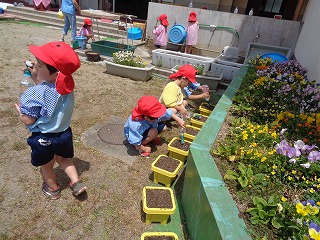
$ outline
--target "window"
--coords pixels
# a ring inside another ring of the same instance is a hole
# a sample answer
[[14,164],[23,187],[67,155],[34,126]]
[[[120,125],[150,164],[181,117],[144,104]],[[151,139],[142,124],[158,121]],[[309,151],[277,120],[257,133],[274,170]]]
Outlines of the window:
[[280,13],[280,9],[282,5],[283,0],[267,0],[265,5],[264,10],[265,12]]

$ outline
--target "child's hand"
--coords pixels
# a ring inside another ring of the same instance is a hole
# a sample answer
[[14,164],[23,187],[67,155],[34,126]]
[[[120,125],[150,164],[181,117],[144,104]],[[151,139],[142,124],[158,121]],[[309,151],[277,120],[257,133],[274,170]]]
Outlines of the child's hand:
[[185,123],[186,122],[182,119],[178,117],[177,122],[184,130],[186,128]]
[[209,92],[205,92],[205,93],[200,94],[202,98],[206,98],[205,99],[210,97],[210,96]]
[[20,115],[21,115],[20,106],[20,102],[19,104],[15,104],[15,106],[19,114]]

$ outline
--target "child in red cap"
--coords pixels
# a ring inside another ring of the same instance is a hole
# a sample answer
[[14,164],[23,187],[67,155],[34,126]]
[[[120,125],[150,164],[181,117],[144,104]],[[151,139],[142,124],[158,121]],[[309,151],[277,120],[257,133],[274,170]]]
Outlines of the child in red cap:
[[166,14],[161,14],[157,20],[159,20],[161,24],[158,26],[154,26],[153,34],[155,35],[154,42],[154,44],[156,48],[160,48],[167,45],[167,26],[169,25]]
[[164,104],[167,108],[172,110],[175,114],[178,112],[184,116],[188,117],[188,113],[186,109],[188,102],[184,100],[183,89],[191,83],[197,83],[195,77],[197,72],[193,66],[188,64],[181,66],[177,72],[170,75],[168,79],[173,79],[173,81],[168,83],[165,87],[160,98],[160,102]]
[[31,162],[33,166],[40,166],[43,179],[42,190],[45,194],[53,199],[58,199],[61,194],[61,189],[56,180],[56,175],[53,168],[56,161],[66,173],[71,180],[70,185],[74,195],[76,196],[86,191],[86,187],[80,180],[74,164],[71,158],[74,156],[72,137],[72,132],[70,126],[71,119],[74,106],[74,95],[73,90],[74,86],[74,82],[71,74],[75,72],[80,66],[80,61],[77,55],[70,46],[62,42],[52,42],[39,46],[30,45],[29,50],[37,58],[37,62],[32,70],[32,78],[43,80],[38,85],[28,88],[24,94],[20,97],[20,103],[15,105],[20,115],[19,118],[26,126],[32,134],[27,141],[31,148]]
[[148,157],[150,156],[151,148],[148,144],[152,141],[156,144],[159,142],[158,134],[166,130],[167,128],[164,122],[162,122],[172,118],[177,121],[177,122],[181,127],[185,128],[185,122],[171,111],[159,102],[158,99],[152,96],[144,96],[139,99],[138,104],[133,110],[132,113],[126,122],[124,126],[124,135],[130,144],[134,145],[139,152],[141,156]]
[[191,12],[189,16],[188,23],[186,30],[187,35],[186,38],[186,42],[185,53],[191,54],[192,50],[192,47],[197,44],[198,34],[199,27],[196,15],[196,12]]
[[90,38],[93,41],[95,41],[93,31],[91,27],[92,27],[92,22],[89,18],[85,18],[84,21],[83,26],[82,26],[77,34],[77,36],[82,36],[87,38],[87,42],[88,42]]

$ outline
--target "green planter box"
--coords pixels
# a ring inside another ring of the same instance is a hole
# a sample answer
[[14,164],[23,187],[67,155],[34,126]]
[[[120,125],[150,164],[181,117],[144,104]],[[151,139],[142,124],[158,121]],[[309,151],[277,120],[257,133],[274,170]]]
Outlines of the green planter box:
[[91,44],[92,51],[99,52],[100,54],[112,57],[112,56],[114,52],[123,51],[130,51],[134,52],[134,51],[136,48],[136,46],[131,46],[114,42],[102,40],[103,41],[99,41],[93,42]]

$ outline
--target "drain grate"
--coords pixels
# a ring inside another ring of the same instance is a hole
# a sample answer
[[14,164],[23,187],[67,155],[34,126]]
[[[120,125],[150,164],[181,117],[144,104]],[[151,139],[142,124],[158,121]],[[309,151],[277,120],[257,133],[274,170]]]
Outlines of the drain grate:
[[115,145],[119,145],[128,144],[128,143],[124,137],[123,128],[124,124],[108,124],[99,129],[98,132],[98,136],[100,139],[102,141],[109,144]]

